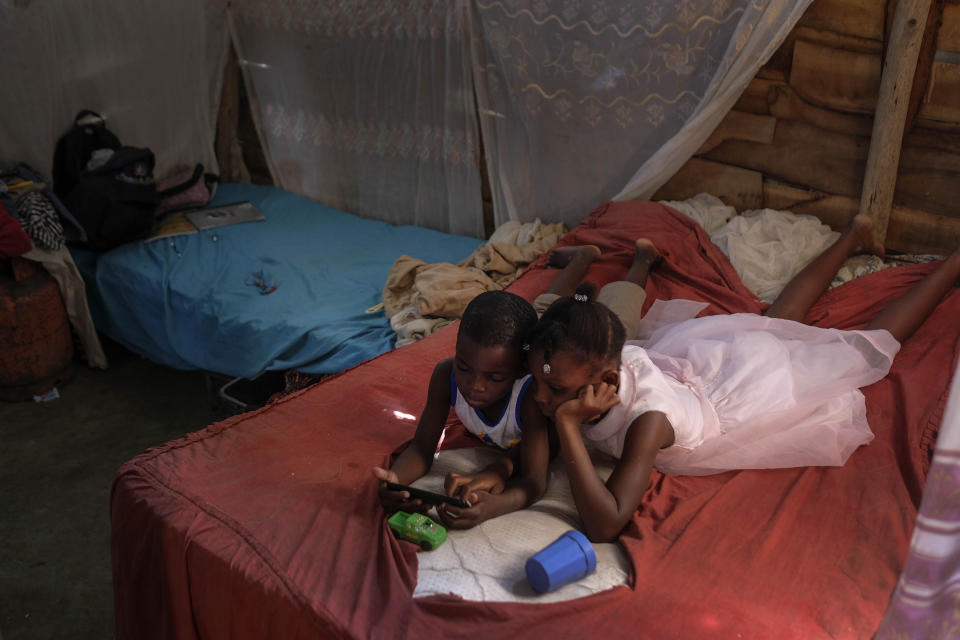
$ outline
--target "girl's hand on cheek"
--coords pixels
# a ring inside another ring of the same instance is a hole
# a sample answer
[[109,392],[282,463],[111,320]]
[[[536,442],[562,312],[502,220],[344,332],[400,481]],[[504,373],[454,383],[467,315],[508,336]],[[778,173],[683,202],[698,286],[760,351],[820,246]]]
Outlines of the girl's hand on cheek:
[[619,399],[616,386],[603,382],[587,385],[580,389],[578,397],[562,404],[556,411],[557,420],[570,420],[580,424],[590,421],[600,416],[611,408],[619,403]]

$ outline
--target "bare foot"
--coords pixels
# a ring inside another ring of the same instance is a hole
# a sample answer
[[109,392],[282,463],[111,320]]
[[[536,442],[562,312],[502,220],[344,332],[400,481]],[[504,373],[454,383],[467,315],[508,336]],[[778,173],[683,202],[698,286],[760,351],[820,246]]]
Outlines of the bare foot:
[[646,285],[647,280],[650,270],[655,264],[661,260],[662,256],[652,241],[646,238],[638,238],[635,243],[636,249],[632,263],[627,273],[624,278],[625,281],[633,282],[642,287]]
[[643,262],[651,266],[657,263],[663,257],[652,241],[646,238],[638,238],[635,243],[636,249],[634,260]]
[[575,259],[579,258],[589,264],[601,255],[601,251],[596,245],[583,245],[581,246],[572,246],[555,249],[551,252],[548,258],[548,267],[563,269]]
[[885,252],[883,245],[878,242],[875,237],[872,218],[866,214],[857,214],[851,221],[843,235],[849,235],[857,240],[851,255],[864,253],[875,255],[882,258]]

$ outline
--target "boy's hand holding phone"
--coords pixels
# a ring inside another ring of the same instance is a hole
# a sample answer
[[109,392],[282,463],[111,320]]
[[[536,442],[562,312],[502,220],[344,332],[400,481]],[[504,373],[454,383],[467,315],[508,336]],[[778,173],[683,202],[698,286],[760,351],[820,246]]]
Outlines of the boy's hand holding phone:
[[386,489],[389,490],[408,494],[412,499],[416,499],[427,505],[441,505],[446,504],[466,509],[470,508],[470,503],[459,497],[434,492],[407,485],[403,485],[390,482],[386,482]]
[[491,517],[491,509],[496,513],[494,503],[501,497],[484,491],[478,491],[474,493],[477,503],[471,503],[469,508],[456,507],[449,504],[442,504],[437,507],[437,515],[441,522],[450,529],[466,529],[471,528]]
[[499,473],[486,469],[474,475],[464,475],[454,472],[450,472],[445,479],[445,488],[447,495],[461,497],[471,504],[476,504],[479,500],[478,492],[483,491],[493,494],[499,494],[504,490],[506,481]]
[[381,504],[387,512],[401,511],[425,513],[433,506],[412,495],[406,490],[389,489],[388,485],[398,486],[398,478],[395,472],[378,467],[373,467],[373,473],[379,482],[379,489],[378,493]]

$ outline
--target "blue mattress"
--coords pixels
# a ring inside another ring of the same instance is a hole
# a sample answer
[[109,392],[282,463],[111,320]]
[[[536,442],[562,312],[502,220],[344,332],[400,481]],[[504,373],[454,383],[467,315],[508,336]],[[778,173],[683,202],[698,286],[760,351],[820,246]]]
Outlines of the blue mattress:
[[[468,256],[483,241],[412,226],[396,226],[347,214],[274,187],[226,183],[220,186],[210,207],[249,200],[267,216],[265,221],[244,223],[148,242],[132,242],[101,254],[75,249],[72,253],[85,279],[92,315],[99,330],[126,347],[154,361],[177,369],[200,369],[249,378],[265,370],[295,369],[312,374],[336,373],[393,348],[395,336],[383,311],[366,312],[381,301],[381,292],[392,263],[404,253],[428,262],[457,262]],[[251,281],[252,274],[261,271],[277,288],[266,296]]]

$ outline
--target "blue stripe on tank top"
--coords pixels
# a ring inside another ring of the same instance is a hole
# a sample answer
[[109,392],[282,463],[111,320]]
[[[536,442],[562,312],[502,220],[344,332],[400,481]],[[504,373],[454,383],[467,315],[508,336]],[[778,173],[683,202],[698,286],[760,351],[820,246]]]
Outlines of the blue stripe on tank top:
[[[503,419],[505,415],[507,409],[509,405],[509,396],[501,411],[501,413],[497,420],[490,422],[485,416],[480,409],[473,408],[476,414],[486,426],[490,427],[494,427],[498,425]],[[511,387],[511,395],[512,393],[512,385]]]
[[522,386],[517,397],[515,409],[515,416],[517,425],[519,430],[523,430],[521,415],[521,407],[524,395],[533,379],[530,375]]

